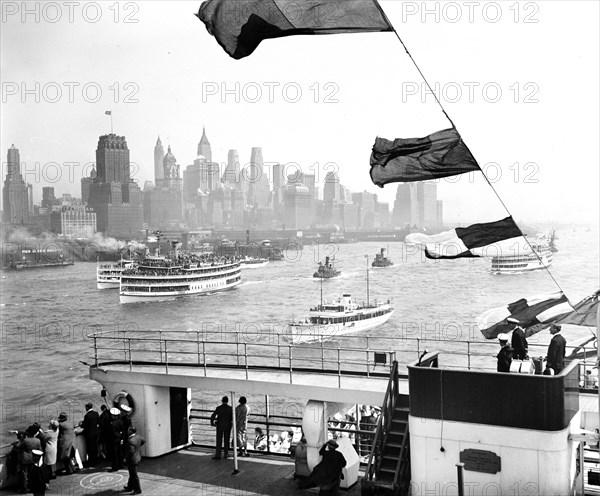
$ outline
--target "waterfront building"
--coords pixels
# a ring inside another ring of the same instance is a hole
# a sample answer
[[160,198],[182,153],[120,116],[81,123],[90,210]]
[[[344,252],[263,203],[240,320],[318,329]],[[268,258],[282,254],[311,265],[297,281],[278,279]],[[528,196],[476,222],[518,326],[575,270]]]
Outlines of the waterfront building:
[[68,238],[90,238],[96,231],[96,213],[90,208],[83,205],[73,205],[67,206],[62,206],[60,211],[51,212],[51,230]]
[[157,141],[154,148],[154,176],[155,181],[159,180],[164,178],[163,171],[163,162],[165,154],[163,146],[159,135]]
[[7,173],[3,188],[3,210],[4,222],[14,225],[23,225],[29,223],[29,207],[28,188],[21,174],[20,167],[20,156],[19,151],[13,144],[7,153]]
[[96,153],[96,176],[90,186],[88,204],[96,213],[98,231],[111,236],[130,238],[137,237],[141,232],[143,225],[142,193],[138,185],[131,179],[130,170],[129,151],[125,137],[111,133],[99,137]]

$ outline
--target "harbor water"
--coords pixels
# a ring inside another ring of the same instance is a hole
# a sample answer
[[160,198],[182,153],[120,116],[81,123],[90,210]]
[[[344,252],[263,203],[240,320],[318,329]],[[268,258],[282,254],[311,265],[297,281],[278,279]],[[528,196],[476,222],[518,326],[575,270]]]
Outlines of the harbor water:
[[[96,290],[96,264],[82,262],[63,268],[3,272],[1,290],[2,346],[0,386],[2,410],[2,445],[15,439],[7,430],[22,428],[37,420],[43,423],[65,410],[75,422],[83,418],[83,406],[88,400],[98,406],[102,401],[99,384],[88,379],[88,363],[93,363],[93,347],[88,335],[100,331],[144,331],[148,330],[220,332],[237,331],[247,338],[256,339],[284,330],[287,323],[305,317],[310,307],[320,302],[321,282],[312,277],[318,262],[328,256],[335,256],[336,267],[343,273],[339,277],[322,282],[323,297],[330,300],[348,292],[360,302],[366,300],[366,268],[381,247],[389,248],[388,256],[395,262],[393,267],[369,270],[370,300],[393,298],[395,313],[386,324],[367,333],[399,338],[422,339],[429,350],[459,350],[458,341],[485,342],[475,324],[476,317],[484,311],[529,296],[558,291],[546,269],[517,274],[492,275],[489,259],[428,260],[404,243],[364,243],[305,246],[303,250],[285,249],[286,260],[243,270],[241,285],[230,291],[163,302],[119,304],[118,290]],[[597,230],[573,229],[559,230],[558,249],[550,271],[573,304],[598,289],[599,253]],[[566,325],[563,334],[569,342],[589,336],[594,329]],[[530,343],[547,344],[551,336],[546,330],[530,338]],[[215,392],[213,401],[205,400],[210,407],[217,407],[222,392]],[[324,346],[344,346],[345,336],[341,336],[335,341]],[[489,363],[494,368],[493,348],[490,344]]]

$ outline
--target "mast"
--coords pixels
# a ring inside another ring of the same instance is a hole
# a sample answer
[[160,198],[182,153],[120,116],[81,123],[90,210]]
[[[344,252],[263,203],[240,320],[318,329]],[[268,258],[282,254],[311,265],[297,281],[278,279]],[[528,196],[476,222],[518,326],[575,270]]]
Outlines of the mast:
[[367,285],[367,306],[369,306],[369,260],[368,255],[365,255],[366,260],[367,272],[367,279],[366,277]]
[[320,277],[320,303],[321,309],[323,306],[323,277]]

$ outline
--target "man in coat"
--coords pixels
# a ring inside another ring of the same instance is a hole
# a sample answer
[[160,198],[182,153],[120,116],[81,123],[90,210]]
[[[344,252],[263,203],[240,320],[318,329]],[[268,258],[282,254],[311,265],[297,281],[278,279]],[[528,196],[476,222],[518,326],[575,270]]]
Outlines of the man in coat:
[[58,418],[59,425],[58,430],[57,455],[57,459],[61,460],[66,474],[73,474],[73,468],[71,464],[71,452],[75,438],[75,433],[73,425],[68,422],[68,418],[66,412],[61,412]]
[[239,405],[235,408],[237,441],[237,447],[239,452],[239,456],[249,456],[247,449],[247,423],[249,412],[249,408],[247,405],[247,400],[245,396],[241,396],[239,399]]
[[120,417],[122,412],[118,408],[114,407],[110,409],[112,419],[110,426],[108,443],[110,447],[110,454],[112,466],[110,471],[117,471],[122,467],[123,461],[122,451],[123,423]]
[[41,441],[36,437],[37,431],[36,427],[30,426],[26,431],[26,436],[17,444],[19,469],[18,473],[19,487],[21,492],[29,492],[29,476],[32,465],[33,466],[35,459],[33,452],[37,450],[41,450]]
[[554,373],[557,374],[563,370],[564,366],[564,361],[566,350],[566,339],[560,334],[562,326],[554,324],[550,326],[550,332],[553,336],[548,348],[547,357],[547,368],[553,369]]
[[523,328],[519,326],[519,321],[513,318],[508,318],[507,321],[515,326],[512,334],[511,343],[513,350],[513,359],[524,360],[528,358],[528,345]]
[[311,487],[320,486],[319,495],[324,495],[337,496],[339,493],[339,487],[343,469],[346,465],[346,460],[342,454],[337,450],[338,446],[337,442],[332,439],[324,444],[319,453],[322,457],[320,463],[316,465],[307,480],[300,483],[298,488],[303,489]]
[[513,356],[513,349],[509,343],[508,345],[508,335],[503,333],[498,335],[499,343],[501,347],[500,351],[497,356],[497,372],[510,372],[510,367],[512,362]]
[[97,464],[98,450],[98,446],[97,444],[98,436],[99,414],[93,410],[93,404],[88,402],[85,406],[86,411],[81,426],[83,429],[83,433],[86,443],[87,456],[88,460],[88,466],[93,467]]
[[137,468],[141,460],[141,446],[145,445],[145,440],[136,433],[136,428],[132,426],[128,428],[128,436],[125,450],[126,452],[126,459],[129,476],[128,482],[124,489],[127,491],[133,491],[131,494],[137,495],[142,493]]
[[222,404],[216,408],[210,418],[211,426],[216,427],[216,452],[212,459],[217,460],[221,458],[221,454],[222,444],[224,444],[224,458],[228,458],[228,453],[230,438],[230,432],[232,427],[233,413],[232,407],[228,405],[228,397],[224,396],[222,399]]

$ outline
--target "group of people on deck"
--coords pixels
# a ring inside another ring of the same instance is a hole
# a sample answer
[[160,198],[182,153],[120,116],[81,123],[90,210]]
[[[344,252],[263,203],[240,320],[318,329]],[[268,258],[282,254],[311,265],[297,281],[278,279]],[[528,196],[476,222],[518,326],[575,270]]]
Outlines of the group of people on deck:
[[[132,408],[124,404],[110,409],[103,404],[101,414],[95,411],[92,404],[88,402],[85,406],[86,413],[77,428],[70,422],[66,413],[62,412],[57,418],[50,421],[48,428],[45,432],[37,422],[29,426],[26,431],[18,431],[12,454],[15,455],[19,489],[21,493],[33,492],[34,495],[43,495],[49,487],[50,480],[55,479],[57,475],[71,475],[82,467],[78,452],[75,446],[76,434],[82,434],[85,439],[87,456],[86,466],[93,469],[101,457],[111,460],[113,471],[123,468],[125,463],[129,471],[129,480],[125,489],[133,494],[142,494],[137,473],[137,466],[141,460],[140,448],[145,442],[136,432],[129,417]],[[56,470],[58,464],[62,467],[60,471]]]
[[[319,453],[322,458],[320,463],[316,465],[309,477],[302,481],[297,487],[301,488],[320,487],[320,495],[337,495],[342,477],[342,471],[346,464],[344,456],[337,450],[338,445],[335,439],[331,439],[321,447]],[[221,403],[213,412],[210,419],[211,426],[216,427],[216,450],[213,459],[220,460],[222,456],[227,460],[230,447],[230,436],[234,419],[234,412],[227,396],[222,396]],[[250,410],[245,396],[241,396],[235,410],[236,442],[239,456],[249,457],[247,449],[248,442],[247,433],[248,414]],[[272,449],[279,444],[285,447],[285,452],[289,451],[293,437],[289,431],[282,432],[281,437],[274,434],[275,439],[269,439],[259,426],[255,430],[254,449],[258,451],[266,451],[268,446],[274,451],[282,452],[282,449]]]
[[[497,356],[497,372],[510,372],[511,366],[513,360],[529,360],[528,345],[524,329],[519,325],[519,321],[513,318],[508,318],[507,322],[514,325],[510,344],[508,334],[499,334],[498,337],[501,348]],[[546,359],[546,366],[543,372],[544,375],[554,375],[559,373],[563,370],[566,351],[566,340],[561,334],[561,325],[553,324],[550,328],[550,332],[553,336],[548,348]],[[536,367],[536,373],[542,373],[541,366],[541,360],[537,360],[540,368]]]

